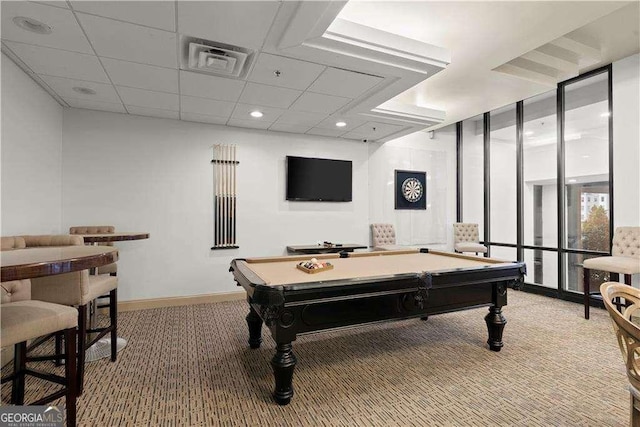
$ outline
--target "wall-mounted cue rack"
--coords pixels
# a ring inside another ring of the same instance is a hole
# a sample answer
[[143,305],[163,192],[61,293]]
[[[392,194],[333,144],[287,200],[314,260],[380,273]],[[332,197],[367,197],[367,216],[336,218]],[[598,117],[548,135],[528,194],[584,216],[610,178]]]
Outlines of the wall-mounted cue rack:
[[213,146],[213,159],[211,162],[213,166],[214,194],[214,244],[211,248],[212,250],[221,249],[231,249],[238,248],[237,242],[236,225],[236,168],[239,163],[236,159],[236,145],[220,145]]

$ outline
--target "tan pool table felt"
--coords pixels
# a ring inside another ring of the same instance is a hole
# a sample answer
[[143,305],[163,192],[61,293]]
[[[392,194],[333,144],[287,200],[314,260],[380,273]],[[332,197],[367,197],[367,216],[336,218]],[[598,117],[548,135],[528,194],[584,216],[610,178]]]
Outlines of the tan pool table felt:
[[[452,253],[431,251],[430,253],[422,253],[416,251],[387,251],[352,254],[349,258],[339,258],[338,254],[329,255],[261,258],[251,258],[242,262],[268,285],[280,285],[359,278],[367,278],[397,274],[416,273],[427,271],[431,272],[461,268],[474,268],[494,265],[504,263],[508,261],[462,255]],[[301,261],[313,258],[320,260],[327,261],[334,265],[334,269],[311,275],[297,269],[297,264]]]

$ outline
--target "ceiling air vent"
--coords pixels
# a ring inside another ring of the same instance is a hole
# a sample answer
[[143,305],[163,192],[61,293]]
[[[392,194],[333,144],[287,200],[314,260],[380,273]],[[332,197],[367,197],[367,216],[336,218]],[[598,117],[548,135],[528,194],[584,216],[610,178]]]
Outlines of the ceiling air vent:
[[239,78],[244,77],[251,61],[252,51],[234,46],[197,39],[185,38],[183,46],[183,69],[233,78]]

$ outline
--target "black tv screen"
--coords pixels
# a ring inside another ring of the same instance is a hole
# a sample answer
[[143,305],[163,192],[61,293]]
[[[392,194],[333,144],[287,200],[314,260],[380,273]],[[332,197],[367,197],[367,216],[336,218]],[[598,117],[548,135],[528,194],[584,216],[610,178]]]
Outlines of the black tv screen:
[[328,201],[343,202],[352,201],[352,161],[287,156],[286,189],[286,199],[293,201]]

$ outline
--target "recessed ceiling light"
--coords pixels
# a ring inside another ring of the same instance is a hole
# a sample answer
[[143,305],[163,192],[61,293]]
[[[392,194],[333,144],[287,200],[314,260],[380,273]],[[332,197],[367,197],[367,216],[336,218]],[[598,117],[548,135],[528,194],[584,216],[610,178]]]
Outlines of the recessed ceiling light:
[[346,122],[342,121],[338,121],[337,123],[336,121],[336,126],[339,127],[344,127],[346,126]]
[[250,115],[255,118],[259,118],[263,117],[263,113],[259,111],[256,110],[251,112]]
[[85,95],[95,95],[96,93],[96,91],[92,89],[84,87],[73,87],[73,90],[78,93]]
[[591,157],[588,155],[583,155],[582,158],[586,158],[584,159],[589,158]]
[[575,183],[578,181],[575,179],[569,179],[568,182],[571,183]]
[[52,28],[48,25],[29,17],[18,16],[13,18],[14,24],[23,29],[32,32],[45,35],[52,33]]
[[600,115],[602,117],[608,117],[610,116],[610,112],[605,112]]
[[523,133],[525,134],[523,135],[527,136],[531,136],[535,133],[532,131],[527,131]]

